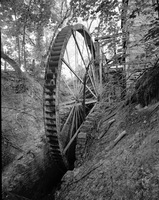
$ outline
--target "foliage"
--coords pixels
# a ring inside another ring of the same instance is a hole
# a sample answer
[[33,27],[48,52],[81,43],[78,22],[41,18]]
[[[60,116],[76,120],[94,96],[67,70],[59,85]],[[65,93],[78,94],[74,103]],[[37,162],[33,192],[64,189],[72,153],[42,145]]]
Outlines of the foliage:
[[[43,63],[46,57],[45,55],[49,46],[52,36],[52,32],[56,30],[57,24],[61,23],[61,4],[64,2],[61,0],[58,2],[50,0],[25,0],[27,1],[19,0],[21,1],[15,0],[8,0],[6,1],[2,0],[0,8],[0,13],[1,17],[0,21],[1,23],[2,41],[3,51],[18,63],[19,67],[24,70],[30,73],[30,72],[34,74],[34,66],[36,69],[36,71],[42,71],[44,66]],[[63,4],[63,9],[62,11],[64,15],[65,4]]]
[[[111,21],[115,21],[117,26],[117,20],[118,21],[120,16],[118,11],[119,7],[119,2],[116,0],[111,1],[107,0],[105,1],[101,0],[97,1],[93,0],[86,1],[72,0],[70,4],[73,11],[73,17],[72,17],[74,21],[78,21],[77,20],[78,17],[82,17],[82,19],[86,21],[90,19],[93,20],[99,19],[99,23],[97,28],[96,26],[96,35],[102,35],[111,31],[113,32],[111,28],[112,26]],[[98,34],[97,32],[98,30]]]
[[159,101],[159,86],[158,88],[159,82],[159,58],[154,65],[154,66],[147,71],[145,71],[141,77],[137,81],[135,86],[135,90],[131,97],[126,102],[126,104],[131,103],[137,103],[144,107],[149,105],[150,103],[157,102]]
[[[94,1],[96,0],[83,1],[85,0],[79,1],[81,0],[72,0],[70,4],[73,11],[73,13],[72,20],[76,22],[78,21],[78,17],[80,17],[85,21],[90,21],[90,27],[93,20],[95,25],[96,22],[96,25],[92,33],[91,33],[95,38],[99,38],[107,36],[115,35],[121,32],[121,28],[120,23],[122,7],[122,3],[117,0],[109,1],[111,0],[105,0],[107,1],[102,0]],[[103,54],[106,60],[109,58],[111,60],[116,60],[115,56],[116,57],[118,53],[118,49],[120,49],[122,45],[122,36],[114,38],[110,37],[110,40],[101,39],[99,42],[102,47]]]

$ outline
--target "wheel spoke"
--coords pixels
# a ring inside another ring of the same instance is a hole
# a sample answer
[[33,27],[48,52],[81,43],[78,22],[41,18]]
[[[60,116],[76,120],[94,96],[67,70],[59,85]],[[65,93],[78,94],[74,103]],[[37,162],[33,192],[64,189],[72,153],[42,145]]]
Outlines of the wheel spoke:
[[72,107],[72,108],[66,120],[64,125],[63,126],[61,132],[60,130],[60,135],[64,135],[63,134],[69,121],[72,115],[73,111],[75,107]]
[[92,77],[89,71],[88,70],[88,75],[92,84],[94,90],[96,94],[98,94],[97,90]]
[[[76,106],[74,105],[79,106],[81,105],[83,100],[81,98],[81,101],[80,99],[78,103],[74,101],[70,102],[72,101],[65,103],[60,103],[60,105],[61,109],[66,108],[70,108]],[[94,103],[98,102],[96,101],[98,100],[90,99],[86,99],[85,104],[88,105]]]
[[[99,94],[96,92],[96,89],[93,82],[92,78],[89,71],[88,72],[88,76],[90,77],[87,77],[86,84],[86,89],[88,87],[87,84],[88,78],[90,78],[93,88],[95,92],[95,94]],[[83,83],[80,87],[79,92],[80,90],[79,94],[81,91],[81,95],[83,95],[82,91],[83,85]],[[90,64],[91,63],[87,64],[90,65]]]
[[[84,43],[85,43],[83,39],[82,48],[82,54],[83,56],[84,47]],[[83,62],[81,58],[81,62],[80,65],[82,65],[82,61]]]
[[[60,108],[60,110],[67,109],[71,108],[75,106],[81,106],[83,101],[83,99],[79,99],[79,101],[78,102],[74,101],[70,101],[64,102],[59,104]],[[94,99],[86,99],[86,103],[84,104],[89,104],[87,105],[94,103],[98,101]]]
[[[93,66],[92,67],[93,61],[92,63],[93,59],[90,58],[90,55],[88,46],[86,42],[87,42],[86,38],[86,34],[85,31],[83,31],[85,44],[87,51],[89,62],[90,66],[90,70],[92,70],[93,78],[91,76],[90,72],[88,70],[88,74],[91,81],[93,87],[96,94],[98,94],[95,82],[95,78],[93,82],[93,79],[95,76]],[[93,51],[92,46],[91,44],[91,51]]]
[[[70,61],[68,53],[67,46],[66,47],[66,54],[69,65],[70,65]],[[73,82],[74,92],[75,90],[75,84],[73,78],[73,76],[70,70],[71,77],[73,81]]]
[[71,140],[72,135],[73,137],[74,126],[75,128],[76,115],[76,107],[74,107],[73,114],[73,118],[71,124],[71,128],[69,132],[69,137]]
[[84,121],[84,118],[82,109],[79,110],[79,115],[82,121]]
[[[64,63],[73,73],[80,81],[83,85],[83,81],[76,73],[70,66],[63,57],[62,59],[61,59]],[[87,88],[94,97],[97,98],[96,94],[94,94],[92,90],[86,85]]]
[[64,79],[62,78],[63,81],[69,90],[72,95],[73,95],[74,99],[76,99],[76,97],[74,93],[70,87]]
[[79,52],[83,62],[85,66],[86,69],[87,67],[87,66],[85,62],[81,51],[78,43],[76,37],[74,33],[74,31],[72,31],[72,34],[74,39]]
[[70,101],[61,102],[59,105],[62,107],[69,105],[69,106],[72,105],[73,106],[74,105],[76,101],[74,100]]
[[82,83],[84,82],[82,80],[71,67],[64,58],[61,59],[63,62],[72,72],[80,81]]
[[[98,82],[97,84],[96,74],[94,66],[94,65],[95,64],[91,65],[91,68],[93,76],[94,82],[97,89]],[[93,47],[91,42],[91,52],[93,52]]]
[[[70,146],[77,136],[81,128],[82,124],[81,124],[78,129],[77,129],[75,133],[67,145],[63,151],[64,156],[65,155]],[[96,104],[95,104],[89,113],[92,113],[96,106]]]
[[[77,67],[78,60],[76,59],[78,59],[77,50],[77,46],[75,44],[75,73],[77,70],[78,65]],[[77,79],[75,79],[75,85],[76,87],[75,88],[77,92]],[[75,33],[76,35],[76,32]],[[75,37],[76,37],[76,36],[75,35]]]
[[[97,95],[98,95],[97,88],[96,90],[95,82],[94,82],[89,70],[88,71],[88,75],[90,79],[91,83],[96,94]],[[91,64],[91,60],[90,59],[89,66],[92,66]],[[90,69],[91,67],[88,68]]]

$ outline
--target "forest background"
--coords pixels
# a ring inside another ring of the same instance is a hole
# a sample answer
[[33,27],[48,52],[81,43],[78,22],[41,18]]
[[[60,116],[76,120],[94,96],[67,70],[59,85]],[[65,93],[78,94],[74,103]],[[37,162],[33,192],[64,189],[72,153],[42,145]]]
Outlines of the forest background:
[[142,1],[136,0],[132,1],[134,8],[127,6],[130,1],[126,0],[121,1],[119,0],[98,0],[100,1],[90,0],[86,1],[74,0],[69,1],[65,0],[2,0],[0,6],[1,42],[1,61],[2,83],[1,87],[2,91],[2,164],[4,172],[10,164],[14,163],[16,156],[20,154],[19,160],[23,154],[31,155],[33,146],[41,149],[41,141],[45,141],[42,135],[43,126],[42,105],[42,90],[44,79],[45,66],[51,46],[56,36],[61,29],[67,25],[72,25],[81,22],[90,30],[92,38],[101,37],[121,33],[125,36],[115,42],[111,42],[107,46],[103,40],[101,46],[106,45],[107,49],[103,49],[104,57],[106,64],[116,61],[120,58],[118,61],[124,61],[130,58],[126,50],[130,43],[124,40],[126,34],[129,33],[129,28],[125,29],[125,26],[140,16],[145,16],[149,21],[148,25],[146,20],[142,23],[141,27],[146,27],[144,33],[137,44],[143,48],[146,53],[141,56],[133,57],[133,60],[141,59],[149,62],[149,66],[153,67],[158,62],[159,58],[159,4],[158,0],[146,0]]

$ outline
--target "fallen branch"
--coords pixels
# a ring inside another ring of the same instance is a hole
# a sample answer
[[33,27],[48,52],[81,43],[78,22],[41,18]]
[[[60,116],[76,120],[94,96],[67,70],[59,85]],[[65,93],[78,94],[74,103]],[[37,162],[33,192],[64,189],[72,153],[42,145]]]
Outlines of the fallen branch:
[[[115,113],[111,114],[114,109],[116,109],[116,107],[115,108],[114,107],[113,108],[108,108],[108,109],[106,109],[106,112],[108,112],[109,111],[109,113],[107,114],[108,117],[106,119],[99,121],[98,125],[97,125],[97,131],[99,131],[99,127],[101,125],[101,123],[105,122],[105,121],[109,120],[112,117],[116,115],[117,111]],[[111,115],[110,114],[111,114]]]
[[126,131],[123,131],[123,133],[122,131],[114,141],[114,146],[126,135]]
[[101,139],[107,132],[111,126],[115,121],[115,119],[113,119],[109,121],[106,127],[104,132],[103,132],[99,135],[98,139]]
[[64,190],[68,187],[74,184],[75,183],[76,183],[88,176],[90,173],[100,167],[103,163],[101,163],[99,164],[92,169],[90,170],[80,178],[72,182],[68,183],[64,189]]
[[6,145],[9,145],[13,148],[21,152],[23,152],[23,150],[19,147],[12,143],[8,138],[3,135],[3,137],[4,141],[8,144]]
[[106,149],[106,151],[108,151],[116,146],[119,141],[127,134],[126,131],[122,131],[124,132],[121,132],[118,136]]
[[101,163],[101,164],[88,171],[87,173],[80,178],[76,180],[73,182],[72,183],[72,184],[76,183],[81,180],[85,178],[87,176],[93,171],[100,167],[103,163]]

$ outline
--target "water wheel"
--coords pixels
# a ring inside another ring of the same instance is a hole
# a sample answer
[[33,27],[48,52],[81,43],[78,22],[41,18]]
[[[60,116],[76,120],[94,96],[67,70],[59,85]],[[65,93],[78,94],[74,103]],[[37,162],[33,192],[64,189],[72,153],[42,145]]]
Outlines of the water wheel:
[[52,156],[55,162],[60,166],[64,166],[68,169],[72,169],[74,165],[75,157],[75,152],[76,140],[73,140],[69,146],[68,144],[83,122],[90,111],[98,101],[98,91],[97,70],[95,66],[95,50],[94,45],[89,33],[83,25],[78,24],[74,26],[68,26],[62,29],[58,34],[51,48],[47,62],[45,74],[44,95],[44,110],[45,130],[49,145]]

